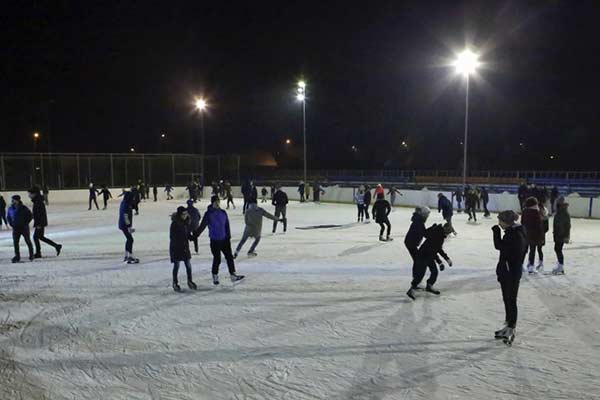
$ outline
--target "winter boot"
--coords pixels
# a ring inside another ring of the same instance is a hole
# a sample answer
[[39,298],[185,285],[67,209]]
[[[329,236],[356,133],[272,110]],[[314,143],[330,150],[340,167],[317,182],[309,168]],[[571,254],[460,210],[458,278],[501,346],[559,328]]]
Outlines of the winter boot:
[[218,274],[213,274],[213,284],[215,285],[219,285],[219,279]]
[[503,333],[502,339],[505,344],[511,346],[515,338],[515,329],[510,327],[507,327],[505,331]]
[[415,289],[411,287],[406,293],[407,296],[413,300],[416,300],[415,293]]
[[236,250],[233,255],[233,258],[236,259],[237,259],[238,253],[238,251]]
[[425,291],[429,292],[435,295],[440,295],[440,291],[437,290],[433,288],[433,285],[431,285],[427,284]]
[[236,283],[240,281],[246,277],[243,275],[241,275],[231,274],[230,277],[232,283]]
[[552,273],[554,275],[563,275],[565,274],[564,269],[564,265],[559,263],[557,263],[555,268],[553,268]]

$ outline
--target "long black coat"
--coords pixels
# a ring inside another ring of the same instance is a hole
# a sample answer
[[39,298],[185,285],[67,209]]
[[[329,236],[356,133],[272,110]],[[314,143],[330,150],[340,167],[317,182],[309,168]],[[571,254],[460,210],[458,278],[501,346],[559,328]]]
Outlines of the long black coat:
[[420,214],[414,213],[411,220],[412,222],[406,235],[404,241],[406,248],[410,251],[416,251],[419,246],[423,240],[426,231],[424,218]]
[[172,218],[172,222],[170,228],[170,254],[171,262],[180,261],[185,261],[191,259],[191,255],[189,245],[189,241],[191,237],[189,229],[189,224],[185,221],[183,221],[175,215]]
[[383,223],[388,220],[388,216],[391,212],[391,208],[390,204],[387,200],[383,199],[378,199],[374,204],[372,208],[373,217],[377,223]]
[[47,218],[47,214],[43,196],[37,193],[32,199],[33,205],[32,210],[34,225],[34,227],[45,227],[48,225]]
[[496,270],[497,276],[499,281],[506,280],[519,281],[522,275],[522,266],[527,250],[527,241],[523,226],[518,225],[507,228],[503,237],[501,237],[501,232],[500,227],[496,226],[493,229],[493,236],[495,248],[500,251],[499,259]]

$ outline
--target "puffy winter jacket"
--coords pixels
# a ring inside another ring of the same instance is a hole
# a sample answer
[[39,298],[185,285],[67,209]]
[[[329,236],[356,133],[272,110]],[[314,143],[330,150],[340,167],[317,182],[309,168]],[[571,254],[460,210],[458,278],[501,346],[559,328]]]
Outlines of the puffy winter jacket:
[[45,227],[48,225],[47,218],[47,214],[43,196],[37,193],[32,199],[33,206],[32,208],[34,227]]
[[7,221],[10,226],[18,230],[23,229],[28,226],[32,219],[32,214],[30,210],[26,206],[21,203],[20,202],[17,206],[13,205],[10,206],[7,211]]
[[226,212],[220,208],[216,208],[211,205],[209,205],[206,212],[203,217],[199,227],[194,235],[199,236],[208,226],[210,239],[216,241],[227,240],[231,238],[229,220]]
[[554,217],[553,224],[553,235],[555,243],[565,243],[570,239],[571,221],[570,216],[567,210],[563,207],[558,207],[557,211]]
[[172,222],[170,228],[170,246],[169,246],[171,262],[180,261],[185,261],[190,259],[191,255],[189,247],[189,241],[191,238],[189,226],[186,221],[182,221],[175,213],[172,217]]
[[364,194],[364,204],[368,206],[369,205],[371,204],[372,196],[370,190],[366,190]]
[[542,217],[539,209],[536,205],[535,207],[528,207],[523,210],[521,220],[523,226],[525,230],[526,236],[529,244],[534,245],[542,245],[544,242],[544,230]]
[[523,264],[527,250],[527,241],[523,226],[519,225],[515,225],[506,229],[503,237],[501,237],[501,232],[500,227],[496,226],[493,229],[493,236],[495,248],[500,251],[499,259],[496,270],[497,276],[499,281],[508,279],[513,280],[519,280],[522,275]]
[[443,196],[438,199],[438,212],[442,212],[443,219],[447,219],[453,216],[453,208],[452,204],[448,198],[444,196]]
[[355,203],[359,205],[364,205],[364,193],[362,192],[357,192],[355,195]]
[[372,213],[376,223],[382,223],[388,220],[388,216],[391,211],[391,207],[389,202],[384,199],[378,199],[373,205],[372,209]]
[[416,251],[419,246],[423,240],[426,231],[425,224],[425,220],[420,214],[414,213],[411,219],[412,222],[406,235],[404,241],[405,245],[409,251]]
[[418,251],[419,256],[425,260],[438,259],[438,254],[442,256],[445,260],[449,259],[448,255],[444,252],[443,248],[443,244],[445,239],[445,233],[442,225],[435,224],[426,230],[424,234],[425,240],[420,247]]
[[260,237],[262,230],[263,217],[265,217],[275,221],[278,220],[275,216],[269,213],[262,208],[257,206],[255,203],[250,203],[244,215],[246,227],[246,231],[250,237]]
[[272,201],[272,205],[276,206],[277,207],[285,207],[288,203],[288,197],[286,193],[280,189],[276,191],[273,197]]

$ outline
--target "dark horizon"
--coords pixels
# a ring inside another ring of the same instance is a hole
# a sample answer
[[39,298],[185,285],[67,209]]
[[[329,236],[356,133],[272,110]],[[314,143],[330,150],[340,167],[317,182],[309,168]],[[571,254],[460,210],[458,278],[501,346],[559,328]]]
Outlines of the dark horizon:
[[[169,6],[132,1],[126,4],[72,3],[48,4],[13,2],[6,5],[2,26],[4,55],[1,74],[7,79],[1,106],[2,151],[33,151],[32,135],[36,130],[43,136],[36,150],[47,151],[50,131],[52,152],[127,152],[132,145],[139,152],[189,152],[198,148],[199,122],[193,107],[194,96],[203,95],[211,105],[206,119],[207,153],[277,152],[282,166],[299,167],[301,137],[301,107],[294,99],[295,84],[300,77],[308,82],[307,129],[310,168],[404,168],[459,169],[462,159],[465,84],[447,64],[466,44],[480,51],[483,64],[479,79],[471,80],[469,169],[597,169],[593,152],[600,144],[596,131],[600,124],[594,101],[599,86],[597,44],[600,4],[591,1],[421,2],[379,2],[368,8],[333,2],[313,6],[307,3],[205,6],[196,2]],[[167,144],[160,145],[161,132],[167,135]],[[290,137],[291,147],[283,142]]]

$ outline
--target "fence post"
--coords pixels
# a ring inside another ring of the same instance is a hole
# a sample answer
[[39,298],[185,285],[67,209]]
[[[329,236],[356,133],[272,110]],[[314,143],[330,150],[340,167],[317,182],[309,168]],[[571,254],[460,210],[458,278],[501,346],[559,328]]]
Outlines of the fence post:
[[112,153],[109,155],[110,159],[110,170],[111,184],[111,188],[114,188],[114,170],[113,159],[113,155]]
[[174,154],[172,154],[171,157],[172,179],[171,185],[174,186],[176,185],[175,180],[176,173],[175,172],[175,161]]
[[4,156],[3,153],[0,157],[1,177],[2,181],[0,183],[0,187],[2,190],[6,190],[6,176],[5,169]]
[[43,156],[41,152],[40,155],[40,164],[41,176],[41,180],[42,190],[45,184],[45,180],[44,165]]
[[590,218],[592,217],[593,201],[593,197],[590,197],[589,206],[589,212],[588,217]]
[[81,186],[80,163],[80,157],[78,153],[76,156],[77,175],[77,187],[79,188],[83,187]]
[[142,180],[145,184],[146,183],[145,164],[145,157],[143,153],[142,156]]

